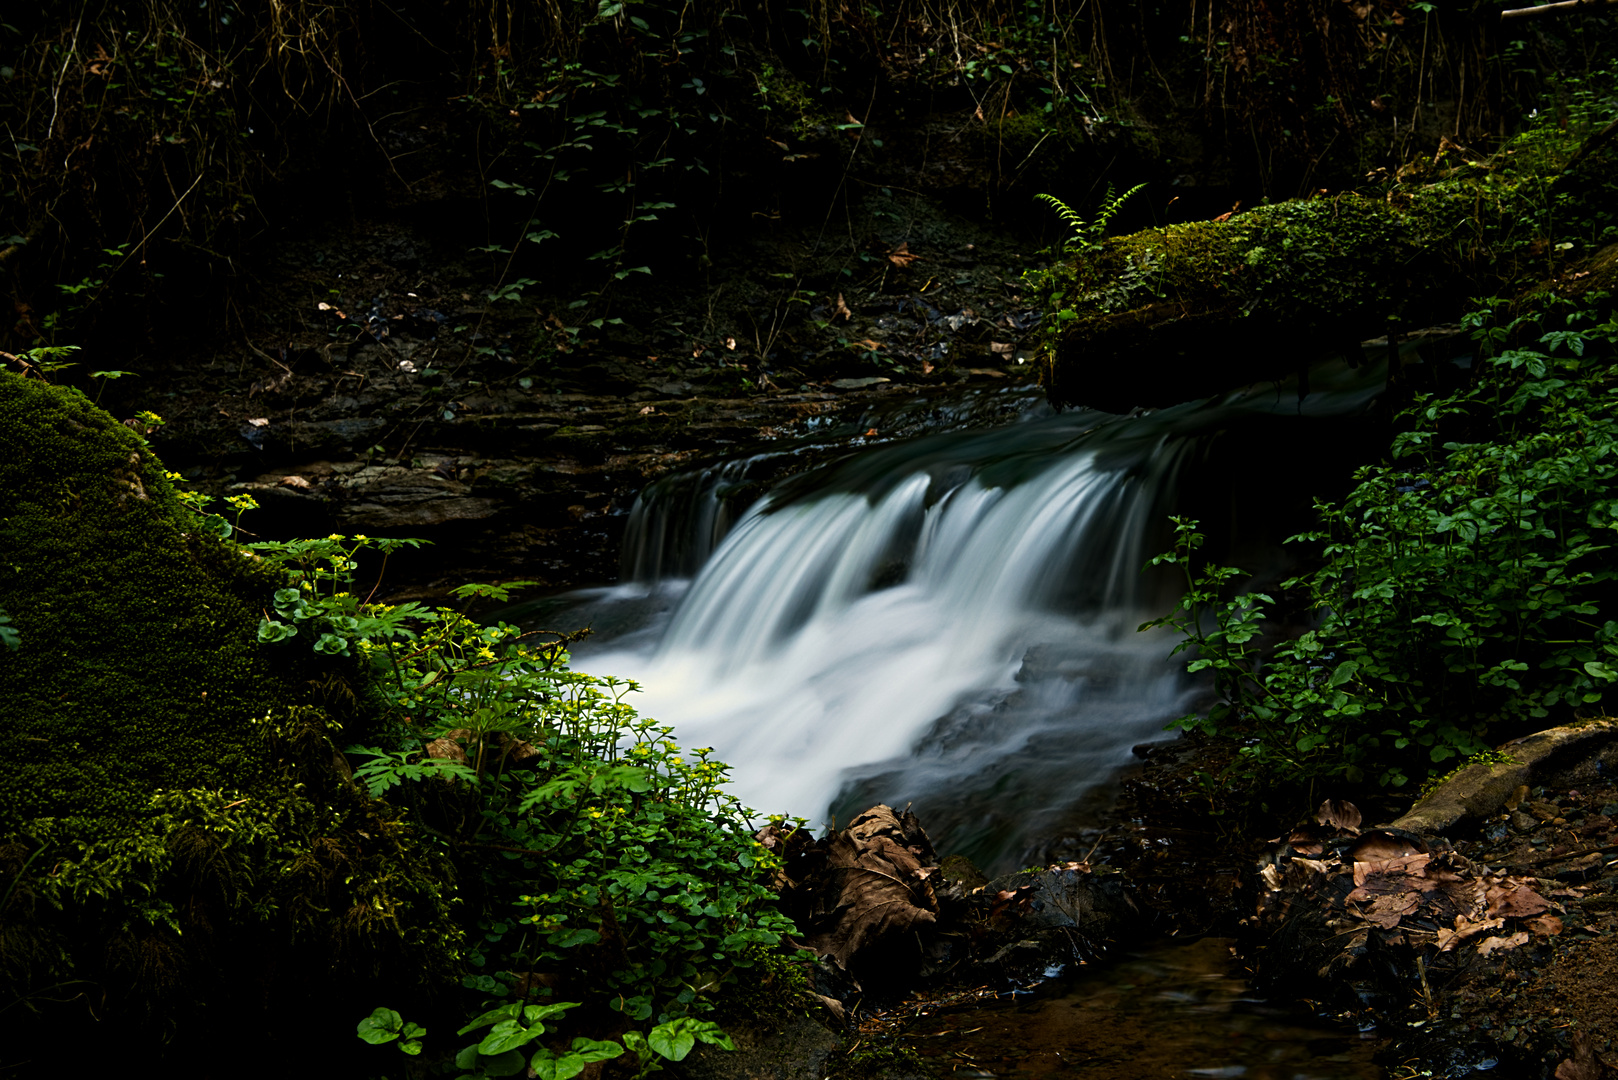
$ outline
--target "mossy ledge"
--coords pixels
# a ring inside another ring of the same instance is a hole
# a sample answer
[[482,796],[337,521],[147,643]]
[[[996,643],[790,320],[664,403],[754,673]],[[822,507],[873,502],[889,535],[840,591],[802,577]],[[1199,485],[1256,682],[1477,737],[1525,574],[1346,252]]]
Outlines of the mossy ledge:
[[450,916],[453,873],[392,807],[351,784],[336,747],[364,732],[370,712],[358,673],[312,655],[270,654],[255,641],[254,627],[280,577],[241,550],[202,531],[143,439],[74,391],[0,372],[0,603],[22,636],[19,650],[0,650],[0,729],[14,757],[0,778],[0,1062],[25,1073],[62,1062],[61,1048],[113,1047],[184,1068],[206,1062],[248,1075],[281,1069],[293,1045],[254,1038],[253,1062],[243,1063],[242,1031],[296,1030],[300,1059],[332,1046],[340,1059],[372,993],[421,1002],[455,975],[460,933]]
[[1162,405],[1296,372],[1313,360],[1335,354],[1362,359],[1361,342],[1459,318],[1471,297],[1515,294],[1535,282],[1573,277],[1579,262],[1618,237],[1618,143],[1596,136],[1581,154],[1585,131],[1544,122],[1486,157],[1448,148],[1435,159],[1418,161],[1364,190],[1261,206],[1226,218],[1150,229],[1088,245],[1041,276],[1049,319],[1039,373],[1054,403],[1116,410]]

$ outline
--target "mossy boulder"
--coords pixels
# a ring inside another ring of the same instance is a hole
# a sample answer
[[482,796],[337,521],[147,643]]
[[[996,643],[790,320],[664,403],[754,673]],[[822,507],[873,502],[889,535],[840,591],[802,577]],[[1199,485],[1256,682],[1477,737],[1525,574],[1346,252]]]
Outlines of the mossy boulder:
[[1135,405],[1162,405],[1292,373],[1329,354],[1361,360],[1360,341],[1456,319],[1471,297],[1514,294],[1618,236],[1618,148],[1606,144],[1574,162],[1582,134],[1546,124],[1514,139],[1494,155],[1477,159],[1453,149],[1445,159],[1416,162],[1366,190],[1261,206],[1227,218],[1151,229],[1091,244],[1044,274],[1048,321],[1040,374],[1054,402],[1123,410]]
[[348,779],[339,747],[373,722],[363,673],[327,658],[261,648],[256,623],[282,577],[254,556],[212,534],[182,501],[143,438],[71,390],[0,372],[0,605],[20,635],[20,648],[0,650],[0,731],[14,758],[0,776],[0,1016],[21,1027],[0,1053],[7,1066],[47,1059],[48,1038],[72,1030],[77,1044],[102,1038],[180,1062],[231,1051],[230,1015],[270,1028],[295,1022],[314,1046],[323,1032],[352,1039],[354,1021],[375,1006],[353,997],[384,981],[398,1002],[453,974],[460,935],[448,913],[454,890],[448,861],[427,848],[393,807],[371,799]]

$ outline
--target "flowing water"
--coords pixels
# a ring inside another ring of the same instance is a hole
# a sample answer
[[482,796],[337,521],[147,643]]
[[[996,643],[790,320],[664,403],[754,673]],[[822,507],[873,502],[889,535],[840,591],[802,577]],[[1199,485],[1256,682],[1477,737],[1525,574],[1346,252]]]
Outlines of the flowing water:
[[1046,984],[1033,993],[967,1009],[918,1009],[898,1041],[919,1053],[936,1073],[966,1080],[1038,1080],[1070,1076],[1084,1080],[1135,1080],[1164,1077],[1210,1080],[1376,1080],[1386,1074],[1371,1060],[1378,1043],[1351,1029],[1254,996],[1233,964],[1230,939],[1204,938],[1193,942],[1159,941],[1063,982]]
[[567,598],[572,622],[594,622],[597,642],[575,654],[579,668],[637,679],[645,688],[636,706],[675,728],[684,746],[712,746],[733,768],[733,789],[748,806],[825,821],[879,801],[914,805],[941,850],[964,852],[992,871],[1028,860],[1039,842],[1072,826],[1077,808],[1129,760],[1131,746],[1153,739],[1195,704],[1198,689],[1171,658],[1173,635],[1136,628],[1172,606],[1177,582],[1141,569],[1170,540],[1167,519],[1214,470],[1253,474],[1256,462],[1219,462],[1230,432],[1271,423],[1276,454],[1326,418],[1362,412],[1383,384],[1378,370],[1316,369],[1308,396],[1271,388],[1124,418],[1085,410],[1052,414],[1026,390],[1010,411],[1022,420],[990,429],[965,428],[867,447],[856,436],[841,457],[772,486],[757,478],[779,471],[782,454],[741,459],[665,479],[642,494],[626,531],[624,585]]

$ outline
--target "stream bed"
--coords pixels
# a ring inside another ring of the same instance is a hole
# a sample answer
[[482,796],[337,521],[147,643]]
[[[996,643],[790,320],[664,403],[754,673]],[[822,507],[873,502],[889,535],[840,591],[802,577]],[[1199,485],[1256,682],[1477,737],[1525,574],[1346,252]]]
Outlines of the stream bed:
[[1087,1080],[1143,1080],[1161,1078],[1268,1080],[1378,1080],[1385,1072],[1371,1060],[1382,1041],[1343,1025],[1313,1017],[1300,1007],[1268,1002],[1253,995],[1234,958],[1230,938],[1208,937],[1193,940],[1163,939],[1067,978],[1050,980],[1029,993],[971,1006],[933,1009],[922,1003],[890,1038],[919,1054],[938,1074],[969,1079],[1071,1077]]

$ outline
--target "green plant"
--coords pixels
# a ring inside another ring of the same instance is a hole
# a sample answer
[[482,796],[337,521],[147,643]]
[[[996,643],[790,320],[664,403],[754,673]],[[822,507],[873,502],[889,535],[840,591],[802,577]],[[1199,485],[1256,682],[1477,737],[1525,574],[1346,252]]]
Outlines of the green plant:
[[76,364],[65,359],[81,350],[79,346],[38,346],[18,354],[0,353],[0,356],[18,365],[23,375],[30,375],[45,381],[50,381],[47,377]]
[[[597,1001],[635,1020],[670,1020],[707,1011],[717,991],[790,929],[766,884],[773,858],[753,841],[746,810],[722,790],[726,769],[705,749],[682,753],[668,728],[640,715],[624,700],[636,685],[570,670],[566,647],[576,636],[479,623],[452,609],[366,604],[348,590],[362,548],[387,553],[414,542],[335,536],[320,540],[258,544],[251,547],[290,577],[259,624],[261,642],[365,660],[393,727],[391,741],[347,748],[362,761],[355,774],[372,792],[414,806],[448,850],[475,861],[489,901],[479,919],[482,943],[472,951],[467,987],[484,993],[511,993],[511,970],[585,971]],[[459,597],[504,600],[520,583],[457,589]]]
[[380,1007],[368,1017],[360,1021],[357,1027],[357,1034],[363,1041],[375,1045],[396,1041],[401,1052],[413,1056],[421,1054],[422,1038],[427,1034],[426,1029],[416,1024],[404,1021],[398,1012]]
[[1230,567],[1193,566],[1202,539],[1193,522],[1176,518],[1177,548],[1152,562],[1182,568],[1189,588],[1174,613],[1145,625],[1171,625],[1185,635],[1178,650],[1195,649],[1191,670],[1211,673],[1221,701],[1205,715],[1182,718],[1180,727],[1243,739],[1236,766],[1244,774],[1295,780],[1335,778],[1400,786],[1451,759],[1476,755],[1504,733],[1519,732],[1560,712],[1600,706],[1618,679],[1617,569],[1608,555],[1618,522],[1618,420],[1611,403],[1615,381],[1610,364],[1618,338],[1609,297],[1589,294],[1581,306],[1545,293],[1516,312],[1489,307],[1468,317],[1483,353],[1475,385],[1448,397],[1419,397],[1407,412],[1387,463],[1360,468],[1353,488],[1341,501],[1316,503],[1322,528],[1292,540],[1320,545],[1318,565],[1286,583],[1317,624],[1266,653],[1260,646],[1274,600],[1261,593],[1229,596],[1244,574]]
[[1141,183],[1115,196],[1110,184],[1093,218],[1088,220],[1054,195],[1042,193],[1035,196],[1039,199],[1045,201],[1070,228],[1072,235],[1064,242],[1063,247],[1065,251],[1083,251],[1097,245],[1104,236],[1108,225],[1130,198],[1147,185]]
[[[734,1051],[734,1044],[713,1022],[683,1017],[657,1024],[648,1034],[635,1030],[623,1031],[618,1040],[598,1040],[580,1035],[568,1041],[555,1033],[546,1021],[557,1021],[581,1002],[527,1003],[513,1000],[482,1012],[457,1031],[459,1036],[485,1029],[477,1041],[459,1050],[453,1064],[462,1071],[457,1080],[483,1080],[487,1077],[506,1077],[525,1072],[542,1080],[571,1080],[591,1064],[616,1060],[630,1053],[636,1058],[636,1078],[661,1070],[663,1061],[681,1062],[699,1042]],[[400,1039],[400,1049],[410,1055],[420,1054],[425,1030],[386,1008],[379,1008],[357,1025],[358,1038],[376,1045]],[[542,1044],[530,1052],[524,1049],[549,1034],[551,1046]]]

